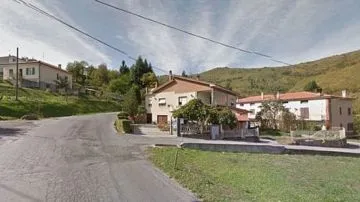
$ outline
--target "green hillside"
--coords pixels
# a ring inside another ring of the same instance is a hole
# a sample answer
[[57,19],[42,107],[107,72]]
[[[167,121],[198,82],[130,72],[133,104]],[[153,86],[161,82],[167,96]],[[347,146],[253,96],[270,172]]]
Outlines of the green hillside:
[[13,86],[0,81],[0,120],[5,119],[16,119],[28,114],[37,114],[42,118],[51,117],[68,116],[72,115],[92,113],[103,112],[120,111],[120,104],[111,100],[101,99],[94,96],[85,95],[81,96],[69,96],[67,97],[52,93],[41,90],[22,88],[19,89],[19,101],[15,101],[15,90]]
[[[354,111],[358,116],[360,113],[360,50],[333,56],[314,61],[299,64],[290,66],[278,67],[270,67],[246,69],[244,68],[230,68],[226,67],[213,69],[200,74],[201,79],[207,81],[215,83],[220,85],[225,86],[229,83],[233,90],[239,93],[241,96],[258,95],[262,92],[267,93],[273,93],[277,91],[285,92],[298,91],[302,91],[305,85],[311,80],[315,80],[325,93],[340,95],[342,90],[346,89],[350,95],[356,99],[354,102]],[[360,129],[360,119],[357,123],[357,124]],[[355,115],[358,120],[360,117]]]

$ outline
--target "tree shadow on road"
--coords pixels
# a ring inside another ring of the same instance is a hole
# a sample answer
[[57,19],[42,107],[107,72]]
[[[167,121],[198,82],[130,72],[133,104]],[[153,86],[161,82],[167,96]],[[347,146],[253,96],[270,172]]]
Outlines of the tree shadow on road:
[[10,136],[14,136],[21,135],[21,133],[22,129],[16,128],[4,128],[0,127],[0,140],[3,137]]

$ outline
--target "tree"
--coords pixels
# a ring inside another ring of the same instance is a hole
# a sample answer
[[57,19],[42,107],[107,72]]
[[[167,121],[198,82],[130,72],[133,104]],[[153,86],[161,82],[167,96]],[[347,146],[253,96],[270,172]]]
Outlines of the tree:
[[183,70],[182,75],[182,77],[188,77],[188,76],[185,71],[186,70]]
[[231,80],[227,79],[229,80],[226,80],[226,83],[225,88],[231,90],[232,90],[231,84]]
[[119,70],[120,74],[126,74],[130,72],[130,70],[126,64],[124,60],[123,60]]
[[127,74],[121,74],[119,78],[115,79],[110,81],[108,88],[111,92],[118,93],[122,94],[123,95],[127,93],[131,87],[131,82],[129,73],[125,73]]
[[123,109],[128,113],[130,117],[134,118],[137,115],[138,111],[138,107],[141,102],[140,97],[140,93],[139,88],[135,85],[134,84],[126,94],[125,93],[124,99],[122,105],[123,105]]
[[85,70],[88,65],[88,63],[84,61],[78,62],[80,61],[75,61],[67,64],[66,70],[72,74],[72,76],[74,83],[81,84],[79,85],[84,86],[85,84],[86,77],[84,71],[85,73]]
[[91,80],[92,85],[99,87],[101,87],[108,84],[110,79],[109,78],[109,73],[106,64],[100,64],[98,68],[94,70],[91,76]]
[[292,113],[287,109],[286,109],[282,112],[281,117],[281,130],[285,132],[290,132],[290,130],[295,128],[296,126],[296,115]]
[[205,105],[200,99],[194,99],[189,101],[189,102],[173,112],[173,117],[178,118],[185,118],[191,121],[195,121],[199,124],[201,129],[201,133],[202,133],[204,125],[209,124],[219,124],[230,127],[232,130],[237,124],[237,120],[235,114],[227,107],[218,107]]
[[133,83],[141,87],[144,87],[141,82],[141,79],[144,74],[149,72],[153,72],[151,65],[151,64],[148,63],[146,59],[145,60],[145,61],[139,56],[134,65],[132,66],[130,70],[131,74],[131,78]]
[[64,90],[66,97],[66,103],[68,100],[67,92],[69,88],[69,83],[67,78],[65,77],[59,77],[59,79],[58,80],[54,80],[55,84],[57,89],[61,89]]
[[141,84],[143,87],[147,87],[151,88],[155,87],[157,82],[158,82],[157,79],[156,75],[152,72],[150,72],[143,74],[143,75],[141,79]]
[[311,81],[304,86],[304,90],[307,91],[312,92],[316,92],[320,90],[321,89],[320,86],[316,83],[317,82],[313,80]]
[[281,102],[275,101],[269,101],[271,102],[266,102],[262,103],[261,107],[261,111],[257,113],[256,118],[256,120],[260,122],[261,123],[261,127],[266,128],[274,129],[277,130],[278,128],[278,120],[280,120],[280,117],[281,113],[285,111],[285,108]]

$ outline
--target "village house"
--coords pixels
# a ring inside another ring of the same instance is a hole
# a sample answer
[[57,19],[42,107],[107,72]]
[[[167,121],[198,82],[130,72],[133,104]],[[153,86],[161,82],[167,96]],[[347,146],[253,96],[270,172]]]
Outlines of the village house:
[[172,112],[185,104],[192,99],[199,99],[203,101],[203,103],[214,106],[227,106],[234,112],[238,119],[239,123],[246,125],[247,121],[247,111],[239,109],[235,107],[238,94],[232,91],[217,85],[208,82],[202,81],[197,76],[197,79],[172,75],[170,70],[169,78],[167,82],[162,85],[151,90],[146,96],[147,122],[160,124],[163,123],[170,123],[172,116]]
[[289,111],[295,114],[298,120],[310,121],[332,127],[344,127],[347,133],[349,134],[353,133],[353,126],[352,103],[353,98],[348,97],[344,89],[341,96],[330,95],[321,93],[304,92],[281,93],[266,95],[262,94],[258,96],[254,96],[238,99],[237,101],[236,108],[243,109],[250,111],[248,117],[250,121],[255,121],[255,116],[261,109],[262,103],[266,101],[278,101],[282,102],[285,108],[289,109]]
[[[19,60],[19,86],[24,87],[35,88],[56,90],[56,85],[55,81],[61,78],[67,79],[69,83],[69,88],[72,88],[72,75],[68,72],[62,69],[60,65],[56,66],[45,62],[32,59],[23,58]],[[16,83],[16,56],[8,56],[6,57],[0,57],[0,74],[3,80],[7,80],[12,83]]]

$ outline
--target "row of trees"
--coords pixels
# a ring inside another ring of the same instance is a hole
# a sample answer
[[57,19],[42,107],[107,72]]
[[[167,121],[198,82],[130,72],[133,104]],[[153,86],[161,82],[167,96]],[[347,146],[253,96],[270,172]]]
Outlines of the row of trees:
[[155,87],[158,81],[152,67],[151,63],[141,57],[138,57],[134,64],[129,67],[124,60],[122,62],[118,69],[109,69],[106,64],[101,64],[96,67],[84,61],[76,61],[69,63],[66,68],[73,76],[73,83],[75,88],[87,87],[103,92],[110,92],[119,95],[123,98],[123,109],[132,117],[137,116],[135,115],[146,113],[144,105],[145,88],[151,88]]

